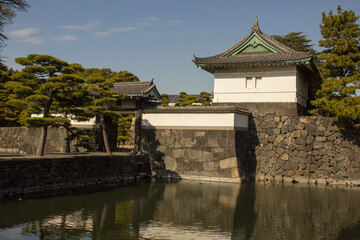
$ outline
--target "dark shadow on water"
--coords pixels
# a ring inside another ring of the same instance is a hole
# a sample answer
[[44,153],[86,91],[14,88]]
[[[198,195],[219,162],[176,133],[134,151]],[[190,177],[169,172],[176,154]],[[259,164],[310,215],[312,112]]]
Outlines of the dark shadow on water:
[[233,229],[231,235],[231,239],[250,239],[251,236],[254,230],[254,226],[257,218],[254,208],[256,196],[255,191],[255,182],[244,183],[240,186],[240,190],[238,196],[236,200],[236,205],[234,215],[233,225]]

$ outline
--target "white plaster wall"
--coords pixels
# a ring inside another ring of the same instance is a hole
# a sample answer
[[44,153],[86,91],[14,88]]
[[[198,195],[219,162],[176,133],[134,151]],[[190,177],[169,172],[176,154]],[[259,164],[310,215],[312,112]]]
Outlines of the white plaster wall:
[[[96,118],[90,118],[89,121],[77,121],[73,119],[70,118],[74,117],[70,115],[68,118],[70,119],[70,122],[72,126],[76,127],[93,128],[94,125],[95,127],[96,122]],[[51,114],[51,116],[56,117],[64,117],[64,114]],[[31,117],[43,117],[43,114],[31,114]]]
[[[266,67],[235,69],[231,71],[217,71],[214,75],[214,97],[213,102],[296,102],[297,100],[296,96],[297,86],[296,80],[297,80],[296,66],[275,66],[273,67]],[[255,88],[254,83],[256,77],[262,77],[262,82],[261,87]],[[252,88],[246,88],[246,77],[252,77]]]
[[182,128],[205,129],[207,128],[212,129],[232,129],[239,128],[248,129],[248,116],[246,115],[235,113],[143,113],[142,118],[142,127],[147,128],[147,127],[164,128]]

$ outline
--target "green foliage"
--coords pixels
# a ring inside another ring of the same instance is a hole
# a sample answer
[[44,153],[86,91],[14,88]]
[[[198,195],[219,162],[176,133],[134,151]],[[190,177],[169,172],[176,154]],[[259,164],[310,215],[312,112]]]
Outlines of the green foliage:
[[115,82],[137,82],[139,81],[138,77],[131,73],[126,71],[121,71],[117,73],[116,72],[112,73],[115,75],[113,77]]
[[47,117],[49,118],[41,117],[31,117],[33,118],[28,118],[26,122],[26,126],[30,128],[39,128],[44,126],[57,127],[63,126],[66,127],[70,126],[70,120],[67,119],[62,117]]
[[162,97],[161,100],[161,105],[164,106],[169,106],[169,100],[170,102],[169,98],[169,95],[167,94],[162,94],[161,97]]
[[182,105],[188,95],[187,94],[187,93],[182,91],[182,92],[179,93],[177,101],[175,104],[175,106],[184,106]]
[[192,95],[187,95],[187,93],[185,92],[180,92],[178,96],[178,99],[176,103],[175,102],[175,106],[191,106],[195,105],[210,106],[211,104],[211,94],[206,92],[201,92],[200,95],[199,99],[196,99],[196,97]]
[[19,11],[27,11],[27,9],[31,6],[24,0],[1,0],[0,3],[0,47],[4,47],[4,42],[7,38],[4,33],[4,27],[8,24],[12,23],[12,19],[16,16],[16,12]]
[[211,94],[207,92],[201,92],[200,95],[200,99],[199,97],[198,102],[202,104],[204,106],[210,106],[211,104]]
[[88,113],[92,114],[93,116],[97,116],[100,121],[102,128],[102,133],[106,150],[110,155],[111,153],[109,144],[107,141],[107,137],[106,128],[104,118],[106,116],[116,120],[122,116],[117,112],[123,109],[117,105],[117,102],[126,96],[117,96],[116,92],[110,90],[115,82],[128,81],[138,81],[138,78],[134,75],[130,73],[126,72],[114,72],[109,69],[102,69],[90,68],[78,74],[84,77],[85,81],[84,88],[88,95],[91,100],[85,107]]
[[303,32],[291,32],[284,36],[274,35],[270,36],[279,42],[291,48],[296,51],[305,52],[309,52],[309,51],[314,53],[315,51],[312,47],[311,40],[307,39],[307,35],[303,35]]
[[311,103],[316,107],[311,113],[320,114],[327,116],[331,116],[343,127],[348,124],[352,124],[360,119],[360,96],[356,95],[356,90],[360,88],[360,72],[359,68],[360,64],[360,30],[359,26],[356,22],[358,18],[352,10],[348,11],[343,11],[339,5],[335,15],[331,10],[328,15],[322,13],[322,23],[320,27],[323,39],[319,41],[319,46],[326,48],[319,54],[320,63],[319,65],[323,80],[321,88],[317,93],[317,98]]
[[196,97],[192,95],[188,95],[184,98],[186,99],[179,105],[182,106],[189,106],[194,105],[192,104],[197,102],[197,101]]
[[123,115],[119,118],[118,119],[118,132],[117,139],[118,145],[123,144],[123,145],[130,140],[131,136],[131,132],[130,127],[131,129],[132,120],[134,116],[132,115]]

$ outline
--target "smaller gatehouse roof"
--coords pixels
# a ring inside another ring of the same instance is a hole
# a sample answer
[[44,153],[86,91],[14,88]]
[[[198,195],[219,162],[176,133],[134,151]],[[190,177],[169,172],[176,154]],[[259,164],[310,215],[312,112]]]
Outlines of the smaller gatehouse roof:
[[125,94],[129,96],[130,97],[140,97],[147,98],[153,100],[160,100],[161,96],[152,80],[151,81],[143,82],[128,82],[114,83],[114,85],[112,89],[111,90],[115,92],[119,95],[123,95]]

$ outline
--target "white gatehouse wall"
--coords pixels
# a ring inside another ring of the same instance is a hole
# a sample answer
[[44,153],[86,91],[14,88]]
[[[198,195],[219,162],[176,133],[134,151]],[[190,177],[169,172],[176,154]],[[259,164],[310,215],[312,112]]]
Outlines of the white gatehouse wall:
[[304,74],[294,65],[289,66],[272,66],[264,67],[264,66],[228,69],[220,69],[215,72],[214,77],[214,95],[213,102],[216,103],[240,103],[244,102],[251,103],[276,102],[280,102],[297,103],[305,107],[307,106],[308,92],[308,81],[305,74]]

